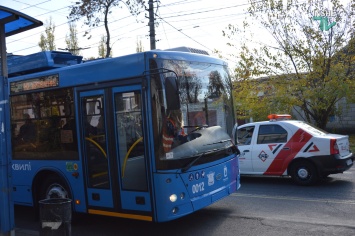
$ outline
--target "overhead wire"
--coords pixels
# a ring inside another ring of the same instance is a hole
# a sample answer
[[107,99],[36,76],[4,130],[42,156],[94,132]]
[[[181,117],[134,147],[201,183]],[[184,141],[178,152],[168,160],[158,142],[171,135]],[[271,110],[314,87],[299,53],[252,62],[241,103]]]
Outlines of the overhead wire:
[[21,11],[22,11],[29,8],[35,7],[43,10],[47,10],[48,9],[41,8],[37,6],[50,1],[52,0],[46,0],[42,2],[35,4],[29,4],[21,1],[15,0],[12,1],[17,2],[23,4],[28,5],[28,7],[22,8]]
[[183,14],[176,15],[170,16],[166,16],[163,18],[169,18],[185,16],[198,14],[211,12],[223,10],[231,8],[239,7],[247,5],[250,5],[248,4],[239,4],[237,5],[224,7],[220,8],[216,8],[207,10],[194,12]]
[[167,24],[171,26],[173,28],[178,31],[182,34],[184,35],[193,41],[197,43],[207,49],[211,51],[212,51],[211,49],[199,42],[194,39],[180,30],[179,30],[174,26],[172,25],[168,22],[162,18],[160,16],[156,15],[159,19],[163,21]]
[[[171,21],[167,22],[168,21],[164,18],[169,18],[176,17],[192,15],[204,13],[213,11],[218,10],[222,10],[228,8],[230,8],[230,6],[225,6],[227,7],[212,8],[214,9],[208,8],[207,9],[201,11],[183,14],[177,14],[163,18],[162,16],[156,15],[158,18],[186,37],[203,47],[208,50],[212,52],[213,52],[213,50],[200,42],[186,33],[171,24]],[[233,5],[233,7],[241,6],[245,6],[247,4],[240,4],[236,5]],[[192,19],[188,20],[188,25],[191,29],[191,20]],[[204,17],[207,19],[213,18],[215,17]],[[232,14],[231,16],[235,17],[236,14]],[[180,20],[183,21],[187,21],[185,18],[184,20]],[[164,33],[166,34],[166,32],[164,29]],[[224,16],[223,16],[224,18],[226,17]]]
[[[159,15],[156,14],[159,20],[167,24],[175,30],[178,31],[186,37],[194,41],[205,48],[209,50],[212,50],[206,46],[194,39],[192,37],[178,29],[178,28],[174,26],[165,19],[166,18],[172,18],[182,16],[196,15],[199,14],[218,10],[222,10],[227,8],[229,7],[217,7],[219,8],[208,9],[196,12],[191,12],[183,14],[168,15],[167,17],[161,16],[161,11],[157,12]],[[162,5],[160,5],[160,7],[164,7],[180,5],[189,3],[198,2],[202,0],[188,1],[184,0],[186,1],[180,1],[173,3]],[[136,31],[144,27],[139,27],[139,28],[129,31],[125,31],[124,33],[116,35],[113,35],[112,38],[118,38],[123,35],[132,32]],[[50,13],[57,12],[64,9],[70,7],[68,6],[54,10],[38,15],[38,16],[42,16]],[[68,24],[71,21],[67,21],[65,22],[60,24],[55,26],[58,27]],[[38,47],[37,43],[35,46],[30,47],[18,50],[20,51],[30,49],[36,47]],[[9,43],[13,43],[21,40],[22,39],[18,39],[14,40],[9,42]],[[212,17],[205,17],[205,19],[210,19],[217,18],[214,16],[210,16]],[[164,29],[166,38],[168,42],[168,39],[166,29]],[[237,5],[233,5],[233,7],[246,5],[244,4],[239,4]],[[56,38],[56,41],[61,40],[66,37],[62,37],[60,38]],[[223,18],[227,20],[228,20],[228,16],[224,15]],[[35,4],[31,7],[35,7],[41,3],[37,4]],[[93,44],[89,44],[92,45],[97,45],[100,43],[95,43]],[[38,33],[31,35],[32,36],[38,35]],[[117,29],[114,29],[110,32],[113,32]],[[95,28],[101,27],[103,24],[102,25],[101,25]],[[78,33],[81,33],[85,31],[85,30],[82,31]],[[21,1],[15,0],[13,0],[19,2]],[[123,27],[118,28],[121,29],[125,27]],[[27,5],[32,6],[29,4],[25,4]],[[118,20],[117,20],[113,22],[120,21]],[[133,23],[129,24],[132,25]],[[42,2],[43,3],[47,1]],[[233,16],[232,14],[231,17]],[[110,24],[112,23],[111,21]]]
[[[71,6],[66,6],[52,11],[49,11],[49,9],[46,13],[35,16],[36,17],[51,13],[52,12],[56,12],[67,8]],[[38,45],[38,44],[32,46],[20,49],[13,51],[15,53],[25,50],[32,49],[39,46]],[[101,24],[96,27],[93,27],[87,30],[84,29],[84,30],[78,32],[80,35],[80,33],[84,33],[85,31],[89,31],[94,30],[103,26],[105,24]],[[109,22],[112,23],[117,22],[124,19],[131,17],[133,15],[128,15],[128,16]],[[55,25],[56,28],[61,26],[66,25],[72,21],[69,20],[62,23],[58,25]],[[8,42],[8,44],[14,43],[22,40],[22,38],[18,38]],[[64,39],[67,36],[62,36],[64,37],[56,38],[55,37],[55,42],[57,42]],[[35,36],[40,34],[37,32],[26,37],[30,37]],[[128,26],[134,24],[132,23],[124,26],[120,28],[120,29]],[[142,28],[144,27],[138,27],[140,28],[129,31],[127,32],[131,32]],[[95,43],[90,45],[98,45],[101,43],[99,42]],[[120,36],[120,35],[116,36],[112,36],[111,38],[116,38]],[[111,29],[110,32],[113,32],[117,29]],[[33,5],[31,6],[33,7],[39,5],[37,4]],[[44,30],[40,32],[41,34],[45,32],[45,30]],[[23,3],[17,0],[13,0],[20,3]],[[99,36],[98,36],[92,38],[100,37],[100,34]],[[30,5],[28,4],[27,4],[25,5]]]

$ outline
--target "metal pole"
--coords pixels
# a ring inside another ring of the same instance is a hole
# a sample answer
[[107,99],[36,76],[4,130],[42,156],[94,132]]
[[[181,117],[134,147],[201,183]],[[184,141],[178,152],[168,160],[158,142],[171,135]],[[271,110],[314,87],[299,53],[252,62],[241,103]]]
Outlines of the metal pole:
[[155,30],[154,13],[154,9],[153,0],[149,0],[149,19],[150,37],[150,49],[152,50],[156,49],[155,38]]
[[9,149],[10,145],[9,136],[10,138],[9,117],[9,105],[7,83],[8,74],[7,63],[6,47],[5,38],[5,25],[0,23],[0,46],[1,64],[0,87],[0,189],[1,187],[0,196],[0,236],[10,235],[14,234],[14,205],[12,199],[12,192],[10,188],[12,179],[11,178],[11,164]]

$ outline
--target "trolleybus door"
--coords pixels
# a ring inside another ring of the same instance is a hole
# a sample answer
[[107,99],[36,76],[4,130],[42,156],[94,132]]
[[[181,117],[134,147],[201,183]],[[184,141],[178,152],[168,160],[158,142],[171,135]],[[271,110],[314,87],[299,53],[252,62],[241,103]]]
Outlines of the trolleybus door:
[[92,207],[116,208],[119,211],[134,210],[138,216],[145,212],[142,217],[145,219],[150,219],[151,205],[150,194],[148,190],[146,164],[145,143],[143,137],[143,105],[140,85],[132,86],[117,87],[110,89],[80,92],[81,108],[82,140],[84,161],[87,175],[86,178],[88,205]]
[[88,204],[90,206],[114,208],[112,193],[112,184],[109,163],[110,156],[107,150],[107,131],[105,118],[106,110],[104,96],[104,90],[96,90],[80,93],[81,119],[81,125],[82,129],[81,142],[83,146],[83,154],[87,175],[86,180]]
[[146,140],[144,140],[143,127],[145,115],[143,116],[144,109],[142,100],[141,87],[139,84],[134,86],[117,87],[112,89],[114,116],[114,124],[116,136],[117,155],[119,172],[120,186],[121,206],[123,210],[132,210],[150,212],[151,210],[151,203],[147,180],[146,159],[145,148]]

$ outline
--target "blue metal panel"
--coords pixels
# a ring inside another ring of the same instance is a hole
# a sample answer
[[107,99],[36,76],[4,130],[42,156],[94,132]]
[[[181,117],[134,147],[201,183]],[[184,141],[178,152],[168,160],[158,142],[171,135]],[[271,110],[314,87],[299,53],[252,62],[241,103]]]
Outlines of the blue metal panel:
[[52,69],[59,68],[67,66],[76,64],[80,64],[82,60],[82,56],[76,56],[66,52],[49,51],[45,51],[25,56],[8,56],[8,73],[10,77],[19,74],[25,74]]
[[152,50],[154,51],[150,51],[146,52],[148,58],[157,58],[175,60],[194,61],[199,62],[197,61],[202,61],[205,63],[210,63],[222,65],[226,65],[228,64],[224,61],[218,58],[205,55],[196,53],[191,53],[180,51],[173,51],[173,52],[168,50],[164,51],[158,50]]
[[[72,86],[80,84],[88,84],[98,82],[98,81],[103,82],[103,76],[106,81],[116,80],[122,78],[129,78],[142,76],[145,71],[147,71],[145,60],[152,58],[156,55],[160,58],[178,60],[184,60],[201,61],[201,57],[205,61],[216,64],[225,64],[222,60],[199,54],[191,54],[184,52],[173,52],[156,50],[147,52],[128,55],[115,58],[109,58],[81,63],[81,59],[77,58],[69,53],[53,52],[43,52],[31,55],[27,58],[15,57],[9,63],[9,70],[12,77],[11,81],[23,80],[23,79],[50,75],[55,73],[59,74],[60,82],[60,87]],[[51,68],[60,68],[33,74],[29,74],[22,76],[14,77],[18,72],[28,70],[26,72],[35,71],[47,70]],[[72,65],[66,68],[65,65]],[[27,63],[25,66],[23,62]],[[35,63],[31,61],[37,61]]]
[[[236,181],[238,173],[234,166],[237,166],[237,157],[231,155],[228,159],[219,160],[214,166],[209,166],[211,163],[200,165],[197,167],[191,167],[190,172],[169,174],[171,173],[162,174],[164,173],[154,174],[154,178],[157,208],[157,221],[161,221],[161,222],[175,219],[210,205],[216,201],[227,196],[236,191],[237,185]],[[168,197],[175,193],[179,198],[175,202],[171,202]],[[174,212],[171,210],[175,208]],[[182,198],[179,196],[185,196]]]
[[[73,65],[75,60],[78,64],[80,60],[74,56],[65,58],[63,54],[57,54],[57,58],[52,57],[48,53],[54,53],[52,52],[41,52],[43,53],[33,54],[26,59],[19,57],[14,57],[12,62],[9,64],[9,68],[12,72],[11,82],[14,81],[28,79],[36,77],[36,78],[48,75],[59,74],[59,84],[61,87],[72,86],[77,86],[81,84],[87,84],[115,80],[123,78],[129,78],[141,76],[147,69],[144,62],[145,54],[141,53],[124,56],[116,58],[109,58],[81,63],[76,65]],[[47,65],[47,70],[40,72],[33,74],[28,74],[15,77],[16,73],[13,72],[16,70],[32,70],[36,71],[44,70]],[[29,64],[25,66],[16,60],[25,61]],[[37,63],[31,63],[31,57],[37,60]],[[42,68],[37,68],[37,64],[41,64]],[[50,67],[59,69],[48,70]],[[65,66],[65,63],[67,63],[72,66]],[[61,57],[61,61],[56,59]],[[15,69],[12,68],[14,65]]]
[[[154,198],[156,208],[155,221],[162,222],[171,220],[176,219],[194,212],[193,205],[188,195],[186,187],[184,183],[179,175],[175,173],[153,173],[154,182],[155,186],[153,187],[155,192],[155,200]],[[170,196],[174,194],[178,197],[177,201],[173,202],[170,201]],[[177,211],[173,212],[174,207]],[[185,196],[187,197],[180,197]]]
[[[74,194],[73,199],[80,200],[81,204],[79,205],[75,204],[74,207],[76,212],[82,212],[86,211],[86,204],[84,188],[83,184],[83,172],[82,165],[80,160],[63,161],[59,160],[58,161],[52,160],[47,161],[39,160],[12,160],[12,172],[13,180],[12,178],[13,185],[16,189],[17,194],[14,194],[14,203],[18,204],[23,205],[33,206],[32,191],[32,185],[35,178],[41,171],[52,171],[57,173],[64,177],[70,186],[76,190],[71,192]],[[72,169],[67,167],[73,165],[77,165],[78,170],[74,170],[79,174],[77,178],[72,175],[73,171]]]
[[18,186],[13,185],[14,189],[14,193],[15,192],[17,193],[13,195],[13,201],[17,203],[19,203],[25,205],[31,206],[33,205],[31,200],[32,198],[32,193],[30,184],[29,186],[16,185]]
[[[218,58],[214,58],[199,54],[194,54],[183,52],[173,52],[156,50],[143,53],[139,53],[113,58],[109,58],[81,63],[81,57],[75,56],[69,53],[57,52],[42,52],[23,57],[19,56],[15,56],[9,57],[9,73],[14,80],[11,81],[22,80],[28,78],[38,77],[58,73],[60,80],[60,87],[72,86],[80,84],[86,84],[104,81],[102,77],[107,81],[123,78],[129,78],[142,76],[145,71],[147,71],[145,60],[156,56],[159,58],[177,60],[182,60],[201,61],[201,57],[205,61],[216,64],[227,64]],[[33,74],[29,74],[29,72],[43,71],[46,70],[50,70],[45,72]],[[28,74],[22,77],[14,78],[15,75],[19,75],[21,74]],[[52,70],[56,68],[63,68],[61,69]],[[69,65],[71,67],[65,67]]]

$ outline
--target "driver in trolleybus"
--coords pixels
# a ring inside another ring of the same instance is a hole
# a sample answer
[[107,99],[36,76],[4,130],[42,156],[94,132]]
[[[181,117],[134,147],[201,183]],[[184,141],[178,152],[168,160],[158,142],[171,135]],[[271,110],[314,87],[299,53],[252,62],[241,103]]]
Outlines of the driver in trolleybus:
[[[167,112],[167,114],[164,119],[163,124],[163,148],[165,152],[169,152],[173,148],[187,141],[186,139],[186,135],[183,127],[183,123],[182,114],[180,110],[172,110]],[[164,114],[165,113],[164,108],[162,108],[162,113]]]

